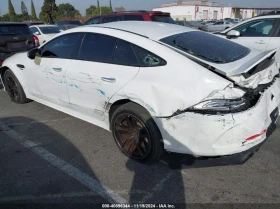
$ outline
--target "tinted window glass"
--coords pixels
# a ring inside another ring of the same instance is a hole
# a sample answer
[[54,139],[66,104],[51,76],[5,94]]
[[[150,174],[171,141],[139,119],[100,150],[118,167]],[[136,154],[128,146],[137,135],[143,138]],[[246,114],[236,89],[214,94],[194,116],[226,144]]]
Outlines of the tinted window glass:
[[223,22],[218,22],[214,23],[214,25],[223,25],[225,23]]
[[106,16],[108,17],[103,17],[102,23],[114,22],[118,21],[122,21],[123,20],[123,16]]
[[153,16],[151,17],[152,21],[159,22],[163,22],[167,23],[176,24],[175,22],[171,17],[167,16]]
[[32,34],[31,31],[27,25],[0,25],[0,35],[30,35]]
[[198,31],[192,31],[194,32],[189,32],[173,35],[166,38],[159,40],[167,44],[177,48],[189,54],[194,56],[211,62],[218,63],[226,63],[235,61],[240,59],[246,56],[250,51],[249,49],[243,46],[228,40],[221,38],[217,36],[202,32]]
[[113,58],[113,63],[122,65],[135,66],[139,66],[139,64],[135,55],[132,48],[131,44],[125,41],[121,40],[119,40],[117,46],[116,46]]
[[41,56],[47,58],[53,58],[70,59],[72,54],[75,50],[75,47],[79,38],[80,34],[76,33],[72,34],[69,34],[59,37],[47,44],[42,48],[41,49]]
[[115,48],[117,39],[113,37],[103,35],[99,34],[87,34],[83,42],[80,52],[79,59],[82,60],[90,61],[99,62],[111,63],[112,59],[113,52]]
[[140,47],[133,45],[134,50],[137,57],[139,63],[141,67],[154,67],[159,66],[166,65],[166,61],[154,54]]
[[51,34],[60,33],[60,31],[58,27],[39,27],[43,34]]
[[38,32],[40,33],[38,29],[35,27],[31,27],[30,29],[34,35],[37,31]]
[[124,15],[124,20],[127,21],[144,21],[144,18],[140,15]]
[[280,28],[277,35],[277,37],[280,37]]
[[241,36],[246,37],[264,37],[269,36],[269,34],[276,22],[276,20],[274,19],[265,19],[261,20],[257,20],[249,22],[235,28],[233,29],[240,32]]
[[85,25],[96,24],[100,24],[101,22],[101,18],[100,17],[96,17],[98,18],[94,18],[89,20],[85,23]]

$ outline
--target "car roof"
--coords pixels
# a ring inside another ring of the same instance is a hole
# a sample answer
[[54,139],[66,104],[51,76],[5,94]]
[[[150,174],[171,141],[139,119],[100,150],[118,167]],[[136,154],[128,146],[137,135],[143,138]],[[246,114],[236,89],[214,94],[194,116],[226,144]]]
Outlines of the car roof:
[[28,25],[26,23],[18,22],[0,22],[0,25]]
[[44,24],[46,25],[32,25],[29,27],[59,27],[55,25],[50,25]]
[[[120,30],[122,31],[131,33],[149,38],[155,40],[159,40],[162,38],[167,37],[172,35],[186,32],[195,31],[194,29],[183,26],[181,26],[174,24],[163,23],[159,22],[141,21],[117,21],[119,22],[114,22],[96,25],[88,25],[80,27],[75,28],[68,31],[70,32],[74,30],[75,31],[83,32],[87,31],[91,31],[91,29],[102,28],[106,28],[114,30]],[[93,32],[96,30],[92,30]]]

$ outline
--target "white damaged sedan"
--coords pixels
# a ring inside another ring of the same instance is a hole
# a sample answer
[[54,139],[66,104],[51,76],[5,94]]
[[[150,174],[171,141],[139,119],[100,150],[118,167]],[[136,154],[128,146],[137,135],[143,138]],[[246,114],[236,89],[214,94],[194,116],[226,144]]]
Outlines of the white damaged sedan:
[[94,124],[112,132],[116,143],[123,153],[135,160],[148,164],[158,160],[164,151],[211,157],[238,155],[245,152],[249,155],[269,137],[275,129],[279,114],[280,94],[279,64],[275,60],[275,50],[264,52],[257,51],[207,33],[176,25],[150,22],[116,22],[95,26],[87,26],[71,29],[60,34],[37,49],[33,49],[27,53],[19,53],[7,59],[0,70],[2,81],[12,101],[23,104],[30,99]]

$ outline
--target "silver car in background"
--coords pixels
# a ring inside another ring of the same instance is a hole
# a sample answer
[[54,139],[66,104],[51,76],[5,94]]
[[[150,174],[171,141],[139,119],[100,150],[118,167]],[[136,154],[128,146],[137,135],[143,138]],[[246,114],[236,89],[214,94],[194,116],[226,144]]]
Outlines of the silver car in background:
[[237,23],[234,23],[230,21],[219,21],[211,25],[205,25],[199,28],[202,30],[208,32],[217,32],[225,30],[231,27]]

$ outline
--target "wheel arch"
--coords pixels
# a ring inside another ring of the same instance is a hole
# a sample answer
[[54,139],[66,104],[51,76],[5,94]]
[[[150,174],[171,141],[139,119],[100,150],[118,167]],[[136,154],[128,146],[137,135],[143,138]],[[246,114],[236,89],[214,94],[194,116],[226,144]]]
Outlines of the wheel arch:
[[151,116],[151,117],[153,116],[149,110],[149,108],[137,102],[130,99],[127,99],[123,98],[125,99],[120,99],[113,101],[115,102],[109,103],[111,102],[107,103],[107,104],[105,108],[106,108],[106,112],[108,113],[109,121],[109,128],[111,131],[111,120],[114,113],[117,109],[118,108],[121,106],[130,102],[140,106],[141,107],[147,111]]
[[6,70],[10,69],[6,66],[2,66],[4,67],[1,67],[0,75],[2,83],[2,84],[5,90],[4,78],[4,74],[6,71]]

